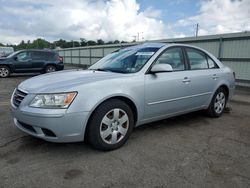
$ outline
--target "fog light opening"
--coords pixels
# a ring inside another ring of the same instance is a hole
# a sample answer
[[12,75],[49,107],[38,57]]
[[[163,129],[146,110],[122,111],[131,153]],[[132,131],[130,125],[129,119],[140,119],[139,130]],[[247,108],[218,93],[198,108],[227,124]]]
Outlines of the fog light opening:
[[42,130],[45,136],[52,137],[56,137],[55,133],[52,132],[52,131],[45,128],[42,128]]

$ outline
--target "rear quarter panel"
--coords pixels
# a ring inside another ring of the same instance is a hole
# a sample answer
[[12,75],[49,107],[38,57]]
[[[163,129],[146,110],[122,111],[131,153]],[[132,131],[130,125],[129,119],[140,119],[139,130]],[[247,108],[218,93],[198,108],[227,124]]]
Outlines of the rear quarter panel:
[[235,86],[235,81],[234,77],[233,72],[230,68],[225,66],[221,64],[221,68],[219,70],[218,77],[219,75],[218,81],[214,86],[212,93],[213,93],[210,97],[206,104],[207,108],[208,107],[211,101],[214,94],[218,88],[224,85],[225,86],[228,88],[229,92],[228,100],[230,100],[232,97],[234,92]]

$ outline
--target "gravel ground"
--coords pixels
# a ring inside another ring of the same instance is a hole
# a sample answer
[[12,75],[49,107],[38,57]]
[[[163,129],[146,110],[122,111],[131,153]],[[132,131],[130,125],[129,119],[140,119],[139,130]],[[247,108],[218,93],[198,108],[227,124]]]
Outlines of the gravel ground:
[[[221,118],[214,119],[206,117],[201,111],[149,124],[136,128],[127,143],[120,149],[109,152],[102,152],[91,149],[87,143],[55,144],[28,136],[15,128],[9,109],[9,99],[14,88],[23,80],[34,75],[15,75],[6,79],[0,79],[0,187],[69,187],[184,187],[250,187],[250,103],[233,100],[229,105],[233,111],[224,114]],[[236,92],[239,99],[244,95],[244,100],[250,101],[250,91],[241,92]]]

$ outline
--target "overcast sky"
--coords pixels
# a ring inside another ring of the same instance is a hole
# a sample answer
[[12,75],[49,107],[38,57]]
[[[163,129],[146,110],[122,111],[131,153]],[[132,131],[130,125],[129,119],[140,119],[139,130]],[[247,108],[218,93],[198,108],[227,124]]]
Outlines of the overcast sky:
[[83,38],[95,40],[100,38],[106,41],[116,39],[121,40],[132,41],[139,31],[140,39],[144,38],[145,40],[175,37],[193,36],[195,32],[195,24],[199,23],[200,26],[199,35],[201,35],[236,32],[250,30],[250,0],[171,0],[173,1],[165,0],[0,0],[0,42],[12,44],[18,43],[22,40],[33,40],[40,37],[50,41],[61,39],[76,40]]

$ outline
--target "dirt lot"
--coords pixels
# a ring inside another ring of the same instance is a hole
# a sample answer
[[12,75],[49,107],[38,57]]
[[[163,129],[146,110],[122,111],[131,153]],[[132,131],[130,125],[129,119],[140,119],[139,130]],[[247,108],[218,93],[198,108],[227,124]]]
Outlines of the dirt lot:
[[250,92],[237,92],[237,98],[245,98],[249,103],[236,100],[230,103],[232,110],[230,113],[225,113],[221,118],[213,119],[206,117],[203,113],[199,112],[189,114],[142,126],[135,129],[127,144],[118,150],[109,152],[102,152],[94,150],[84,143],[59,144],[47,142],[27,135],[19,131],[14,125],[10,114],[9,105],[9,101],[12,91],[22,80],[26,79],[31,76],[25,76],[19,75],[4,79],[0,79],[0,187],[78,187],[200,187],[250,187]]

